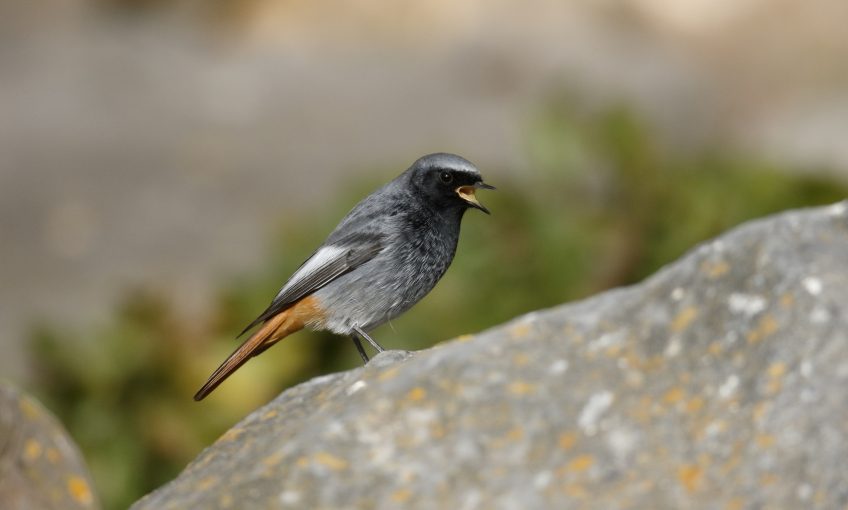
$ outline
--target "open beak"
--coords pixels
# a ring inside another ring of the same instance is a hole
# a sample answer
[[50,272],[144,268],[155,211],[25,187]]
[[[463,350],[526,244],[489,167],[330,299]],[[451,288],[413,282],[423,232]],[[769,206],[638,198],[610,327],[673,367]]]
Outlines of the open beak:
[[479,202],[476,196],[476,189],[482,189],[495,190],[495,187],[481,182],[472,185],[462,186],[456,189],[457,194],[471,206],[480,210],[487,214],[491,214],[489,210]]

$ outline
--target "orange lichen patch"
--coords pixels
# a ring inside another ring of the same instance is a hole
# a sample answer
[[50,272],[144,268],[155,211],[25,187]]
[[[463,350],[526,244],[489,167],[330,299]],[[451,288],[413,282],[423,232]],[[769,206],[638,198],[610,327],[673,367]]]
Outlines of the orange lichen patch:
[[347,469],[349,464],[346,460],[326,452],[320,452],[315,454],[313,458],[315,462],[335,471],[339,471]]
[[496,437],[492,440],[491,445],[494,448],[501,448],[509,444],[515,443],[521,440],[524,435],[524,430],[520,427],[514,427],[506,432],[504,435]]
[[239,428],[232,428],[226,432],[219,438],[218,442],[228,442],[233,441],[237,439],[244,434],[244,430]]
[[678,333],[683,331],[694,321],[698,314],[697,308],[689,306],[679,312],[672,321],[670,328],[672,332]]
[[438,439],[442,438],[446,435],[446,431],[444,425],[437,422],[435,422],[430,425],[429,430],[431,437]]
[[425,389],[421,387],[415,387],[410,390],[407,394],[406,399],[412,402],[419,402],[423,400],[427,397],[427,393]]
[[574,458],[569,462],[567,466],[567,470],[573,472],[582,472],[588,470],[594,463],[594,459],[591,455],[585,454],[587,455],[580,455]]
[[724,348],[720,341],[713,341],[708,347],[708,353],[714,356],[718,356],[723,352]]
[[733,354],[732,359],[732,363],[738,366],[740,366],[746,363],[745,353],[740,351]]
[[794,305],[795,299],[793,295],[789,293],[786,293],[781,296],[780,300],[780,304],[782,308],[786,309],[791,307]]
[[582,334],[577,332],[572,332],[566,337],[573,343],[578,345],[584,343],[586,337]]
[[638,371],[629,371],[625,373],[625,382],[630,388],[637,389],[641,389],[645,383],[645,379],[642,373]]
[[686,411],[691,414],[695,414],[702,410],[704,406],[704,399],[699,396],[695,396],[688,401],[686,405]]
[[209,476],[200,480],[195,486],[195,490],[200,491],[204,491],[209,489],[215,486],[219,483],[219,478],[216,476]]
[[92,504],[93,500],[92,492],[86,480],[78,476],[72,476],[67,478],[66,485],[67,490],[73,500],[82,505],[88,505]]
[[518,441],[522,439],[524,435],[524,430],[520,427],[513,427],[506,435],[506,439],[509,441],[514,442]]
[[701,441],[705,437],[709,424],[708,420],[699,420],[692,428],[692,434],[693,438],[697,441]]
[[406,503],[410,500],[412,496],[412,492],[408,489],[400,489],[392,493],[391,497],[394,503],[402,504]]
[[563,432],[558,439],[558,446],[565,450],[570,450],[575,444],[577,440],[577,434],[573,432]]
[[731,455],[727,460],[720,468],[722,475],[727,476],[739,466],[743,458],[743,445],[745,444],[739,441],[734,444]]
[[453,380],[447,379],[439,379],[435,380],[431,380],[430,383],[435,385],[435,386],[446,393],[455,394],[459,392],[463,387],[462,385]]
[[760,478],[760,484],[764,486],[769,486],[773,485],[778,481],[778,477],[772,473],[764,473]]
[[685,465],[678,468],[677,473],[678,479],[688,492],[695,492],[700,488],[703,478],[703,471],[699,466],[690,464],[691,465]]
[[640,369],[643,363],[642,359],[638,356],[630,349],[625,349],[620,353],[620,357],[628,368],[636,369]]
[[457,343],[458,342],[466,342],[472,340],[474,337],[474,335],[468,334],[463,334],[456,338]]
[[665,367],[666,361],[665,357],[661,354],[645,359],[641,364],[641,369],[645,372],[655,372],[663,370]]
[[753,408],[752,415],[753,420],[758,423],[762,421],[768,408],[768,402],[760,402]]
[[269,468],[274,467],[280,463],[283,460],[284,456],[281,452],[275,452],[261,461],[264,466]]
[[763,448],[763,449],[772,447],[775,443],[775,436],[768,434],[760,434],[756,436],[755,441],[758,447]]
[[193,465],[193,467],[198,468],[203,468],[218,457],[214,452],[208,452],[203,454],[198,458]]
[[26,418],[31,419],[35,419],[39,417],[40,413],[39,407],[35,402],[28,398],[24,397],[19,402],[19,408]]
[[765,390],[766,395],[774,395],[780,392],[782,388],[782,381],[775,379],[771,379],[766,385]]
[[652,400],[648,395],[643,395],[639,400],[638,404],[630,408],[630,416],[639,423],[644,424],[650,421],[653,414],[652,410],[654,405]]
[[607,347],[604,351],[605,355],[609,357],[614,357],[618,356],[621,352],[623,348],[623,346],[619,345],[614,345]]
[[531,325],[526,322],[521,322],[516,324],[509,329],[509,333],[512,338],[522,338],[527,336],[531,333],[532,329]]
[[766,384],[765,390],[767,394],[771,395],[779,392],[782,388],[782,375],[785,373],[786,369],[785,365],[781,363],[776,363],[771,366],[768,371],[769,376],[770,376]]
[[742,510],[745,506],[745,502],[740,498],[733,498],[727,501],[725,506],[725,510]]
[[300,468],[304,468],[308,466],[310,462],[308,458],[304,456],[300,456],[302,457],[297,458],[295,462],[295,465]]
[[278,411],[273,409],[271,409],[262,415],[261,420],[264,421],[275,417],[278,415]]
[[61,460],[61,455],[59,451],[55,448],[50,447],[46,451],[46,456],[48,460],[51,464],[58,464]]
[[[378,377],[378,381],[387,381],[393,379],[399,372],[398,367],[392,367],[382,372]],[[465,335],[468,336],[470,335]]]
[[589,497],[588,491],[582,486],[578,484],[570,484],[565,486],[563,490],[567,496],[574,498],[581,499],[585,499]]
[[663,397],[663,401],[667,404],[671,405],[682,401],[685,396],[685,392],[682,388],[676,387],[666,392]]
[[24,458],[29,461],[33,461],[37,459],[41,454],[43,450],[41,443],[31,438],[26,440],[24,446],[23,450]]
[[511,394],[520,396],[521,395],[526,395],[532,393],[536,391],[536,385],[522,381],[515,381],[508,386],[508,390]]
[[530,360],[529,356],[528,356],[524,353],[519,353],[513,357],[513,364],[520,367],[520,366],[524,366],[528,364]]
[[786,367],[785,363],[777,362],[770,365],[768,369],[768,376],[775,378],[782,377],[786,372],[787,367]]
[[707,260],[709,261],[704,261],[701,266],[701,271],[709,277],[714,279],[719,277],[725,274],[729,271],[731,266],[725,261],[711,261]]
[[746,335],[747,341],[750,343],[757,343],[778,330],[778,324],[775,318],[770,314],[765,314],[759,321],[756,327]]
[[507,468],[502,466],[499,466],[491,470],[492,478],[500,478],[506,476],[508,472]]

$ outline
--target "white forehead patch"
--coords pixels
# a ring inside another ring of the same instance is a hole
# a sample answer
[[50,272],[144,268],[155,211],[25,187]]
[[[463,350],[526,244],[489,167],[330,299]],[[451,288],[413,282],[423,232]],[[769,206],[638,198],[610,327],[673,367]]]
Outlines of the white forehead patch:
[[467,174],[474,177],[480,177],[480,172],[475,168],[477,167],[464,165],[459,167],[447,167],[455,171]]
[[457,155],[446,153],[435,153],[423,157],[414,163],[413,167],[428,169],[432,170],[437,169],[449,170],[457,172],[462,172],[474,177],[480,177],[480,173],[476,167],[469,161]]

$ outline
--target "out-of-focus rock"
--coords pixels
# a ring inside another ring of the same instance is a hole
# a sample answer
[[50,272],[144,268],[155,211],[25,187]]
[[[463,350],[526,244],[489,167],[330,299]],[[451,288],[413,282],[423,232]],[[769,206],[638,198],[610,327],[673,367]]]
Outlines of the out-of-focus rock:
[[848,203],[825,208],[792,212],[744,226],[698,248],[639,285],[607,292],[591,299],[524,316],[508,324],[418,353],[386,352],[363,368],[319,378],[290,389],[231,429],[187,467],[177,479],[135,504],[134,510],[192,508],[603,508],[674,509],[843,508],[848,498],[848,398]]
[[8,385],[0,383],[0,507],[4,510],[91,510],[100,508],[93,490],[91,479],[79,451],[60,423],[43,407],[31,397],[22,394]]

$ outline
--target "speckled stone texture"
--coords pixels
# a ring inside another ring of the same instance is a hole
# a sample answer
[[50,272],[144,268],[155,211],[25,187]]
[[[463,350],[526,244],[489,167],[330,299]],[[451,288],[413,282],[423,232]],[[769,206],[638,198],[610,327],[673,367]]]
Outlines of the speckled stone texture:
[[190,464],[176,480],[138,502],[133,509],[343,509],[347,508],[488,509],[682,509],[847,508],[848,492],[848,204],[794,212],[748,224],[698,248],[639,285],[607,292],[588,300],[521,317],[505,325],[416,353],[386,352],[365,367],[319,378],[291,389],[235,426]]
[[90,477],[78,449],[56,419],[36,401],[4,383],[0,383],[0,510],[94,510],[100,507],[94,495]]

